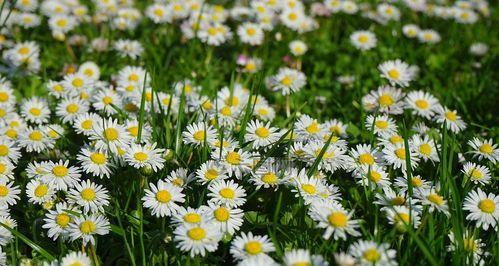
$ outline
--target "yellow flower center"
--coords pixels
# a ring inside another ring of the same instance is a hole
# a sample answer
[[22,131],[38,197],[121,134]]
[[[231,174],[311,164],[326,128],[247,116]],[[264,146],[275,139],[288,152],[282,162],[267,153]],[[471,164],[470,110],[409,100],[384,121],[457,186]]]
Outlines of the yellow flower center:
[[430,106],[429,105],[428,101],[427,101],[423,99],[419,99],[415,101],[415,105],[420,109],[426,109]]
[[33,141],[38,141],[42,140],[43,136],[43,135],[40,131],[36,130],[32,132],[29,135],[29,139]]
[[239,153],[235,152],[231,151],[233,152],[229,152],[226,157],[226,161],[230,164],[235,165],[239,165],[241,162],[241,155],[240,157]]
[[158,8],[156,8],[153,13],[157,16],[159,17],[163,17],[164,15],[164,13],[162,9]]
[[64,87],[59,84],[55,84],[57,85],[54,85],[53,89],[57,92],[61,92],[64,91]]
[[99,153],[98,152],[91,154],[90,158],[93,163],[101,165],[106,163],[107,160],[105,155],[103,153]]
[[493,148],[490,144],[486,143],[485,143],[481,145],[479,149],[481,153],[491,154],[493,152]]
[[56,222],[60,227],[64,228],[69,224],[71,220],[70,216],[64,213],[60,213],[62,214],[58,214],[56,218]]
[[9,95],[5,92],[0,92],[0,102],[7,102],[9,99]]
[[209,180],[212,180],[218,177],[219,173],[216,169],[210,168],[212,169],[208,169],[205,173],[205,178]]
[[79,108],[78,105],[72,103],[68,105],[67,104],[66,111],[69,113],[75,113],[77,112]]
[[8,129],[7,131],[6,129],[5,135],[9,137],[10,138],[14,139],[17,138],[17,131],[14,129]]
[[119,137],[119,135],[118,130],[117,130],[114,128],[108,128],[104,130],[104,136],[106,140],[110,141],[114,141],[118,139]]
[[405,160],[406,156],[405,149],[403,148],[399,148],[395,150],[395,154],[398,158],[403,160],[404,158]]
[[405,198],[404,198],[400,196],[395,196],[397,197],[394,197],[391,201],[392,204],[398,206],[404,205],[405,201]]
[[288,15],[288,19],[292,21],[293,21],[297,20],[298,16],[297,14],[292,12],[293,13],[289,13]]
[[148,158],[148,157],[147,153],[141,152],[136,152],[134,155],[134,157],[137,161],[142,162],[147,160]]
[[107,105],[111,104],[113,101],[113,99],[109,96],[105,96],[104,98],[103,96],[102,102]]
[[41,112],[41,109],[33,107],[33,109],[32,107],[29,111],[31,115],[32,114],[34,116],[40,116]]
[[382,120],[378,120],[375,122],[375,126],[380,129],[386,129],[389,125],[390,124],[386,121]]
[[44,184],[39,184],[41,185],[37,186],[34,192],[34,195],[39,198],[45,196],[47,194],[48,190],[48,186]]
[[431,147],[428,143],[424,143],[419,146],[419,151],[426,156],[430,156],[430,153],[431,155],[432,149]]
[[401,136],[397,135],[394,135],[389,138],[391,139],[389,139],[392,144],[400,143],[403,142],[403,138]]
[[67,175],[69,171],[67,167],[63,165],[59,165],[54,167],[53,166],[52,173],[57,177],[63,177]]
[[263,138],[265,138],[269,136],[270,132],[267,128],[263,127],[262,127],[255,129],[255,133],[258,137]]
[[93,122],[91,121],[93,120],[86,120],[81,123],[81,127],[86,130],[88,130],[92,129]]
[[465,251],[472,252],[476,252],[478,248],[476,244],[474,239],[472,238],[467,238],[463,239],[463,247]]
[[57,26],[60,27],[65,27],[67,24],[67,20],[63,19],[59,19],[56,23]]
[[269,111],[265,108],[259,108],[258,110],[258,114],[261,116],[265,116],[269,114]]
[[4,174],[7,168],[5,164],[1,162],[0,163],[0,174]]
[[230,107],[229,106],[225,106],[221,108],[220,113],[225,116],[231,116],[232,112]]
[[206,231],[202,228],[200,227],[196,227],[191,229],[187,232],[189,238],[193,240],[199,241],[200,240],[204,239],[206,235]]
[[7,156],[9,153],[9,148],[5,145],[0,144],[0,156]]
[[468,174],[470,176],[474,179],[478,180],[483,178],[483,176],[482,172],[475,168],[474,168],[470,170]]
[[395,215],[395,219],[397,222],[401,221],[405,223],[409,223],[410,219],[409,215],[406,213],[396,213]]
[[386,107],[392,105],[394,103],[394,99],[388,94],[384,94],[379,97],[378,102],[381,105],[379,106]]
[[156,193],[156,200],[161,203],[168,203],[171,199],[171,195],[169,191],[165,190],[161,190]]
[[439,206],[443,204],[443,197],[442,197],[439,195],[435,193],[432,193],[428,195],[427,198],[429,201]]
[[328,216],[328,220],[331,226],[336,227],[344,227],[347,225],[348,219],[348,218],[344,213],[340,212],[333,212]]
[[230,216],[230,213],[227,208],[223,207],[218,207],[214,212],[215,219],[220,222],[224,222],[228,220]]
[[302,190],[306,192],[307,194],[314,195],[316,192],[316,187],[314,185],[308,184],[302,184],[301,186]]
[[199,223],[201,220],[201,216],[199,214],[195,213],[189,213],[185,215],[184,216],[183,218],[185,222],[190,223]]
[[262,252],[262,246],[260,242],[256,241],[249,241],[245,244],[245,248],[246,252],[252,255],[256,255]]
[[93,233],[96,229],[96,227],[95,223],[89,220],[85,220],[87,221],[82,222],[80,226],[80,231],[84,234],[89,234]]
[[391,79],[398,80],[400,76],[400,72],[396,69],[392,69],[388,71],[388,75]]
[[370,180],[376,183],[379,183],[382,179],[382,177],[380,173],[376,171],[371,170],[369,178]]
[[493,200],[487,198],[480,201],[478,206],[480,210],[486,213],[493,213],[495,210],[496,206]]
[[196,141],[201,142],[199,141],[204,141],[205,137],[205,131],[203,130],[198,130],[200,131],[196,131],[193,135],[193,137]]
[[91,201],[95,199],[96,195],[95,191],[94,190],[90,188],[85,188],[87,189],[83,189],[80,194],[83,199],[87,201]]
[[412,185],[416,187],[419,187],[423,185],[423,181],[419,178],[417,177],[412,177],[411,180]]
[[457,116],[456,112],[448,111],[445,113],[445,117],[449,120],[451,121],[455,121],[457,120]]
[[256,29],[252,28],[248,28],[246,31],[249,36],[254,36],[256,33]]
[[0,185],[0,197],[5,197],[9,194],[9,190],[8,187],[4,186],[5,185]]
[[317,122],[315,121],[313,121],[310,125],[306,127],[306,130],[308,133],[315,134],[319,132],[319,126]]
[[293,83],[293,79],[289,76],[287,75],[281,80],[281,84],[284,86],[288,86],[287,87],[291,85]]
[[364,153],[359,156],[358,160],[361,164],[372,165],[375,161],[373,156],[369,153]]
[[381,255],[375,248],[371,248],[364,251],[363,255],[364,259],[368,261],[374,263],[381,259]]
[[75,87],[79,88],[83,86],[83,80],[80,78],[75,78],[74,80],[73,78],[72,85]]
[[136,82],[139,80],[139,76],[137,74],[133,73],[131,74],[130,74],[128,78],[130,82],[131,81]]
[[27,55],[30,51],[31,50],[27,47],[21,47],[18,51],[19,54],[23,55]]
[[224,188],[219,191],[220,196],[222,196],[224,198],[229,199],[233,199],[235,197],[235,193],[233,189],[229,188]]
[[261,179],[264,183],[270,184],[274,184],[277,183],[278,177],[273,173],[269,172],[269,173],[264,174]]

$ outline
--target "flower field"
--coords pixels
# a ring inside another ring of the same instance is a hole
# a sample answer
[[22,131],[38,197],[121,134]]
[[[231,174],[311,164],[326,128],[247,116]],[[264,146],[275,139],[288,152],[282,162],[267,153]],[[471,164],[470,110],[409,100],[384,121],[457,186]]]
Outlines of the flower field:
[[499,10],[497,2],[484,0],[323,0],[243,0],[237,1],[167,0],[0,0],[0,265],[96,266],[105,265],[287,265],[291,266],[360,265],[499,265],[499,122],[497,108],[499,101]]

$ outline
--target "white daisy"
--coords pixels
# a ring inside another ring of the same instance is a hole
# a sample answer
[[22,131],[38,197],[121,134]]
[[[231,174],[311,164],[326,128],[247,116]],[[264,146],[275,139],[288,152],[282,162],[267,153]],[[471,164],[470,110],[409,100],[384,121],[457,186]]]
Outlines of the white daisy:
[[470,212],[466,218],[467,220],[476,221],[476,227],[482,227],[484,231],[489,229],[489,226],[493,228],[497,231],[497,227],[496,224],[499,219],[499,196],[489,193],[488,195],[479,188],[470,192],[469,192],[464,201],[463,205],[463,209]]
[[245,135],[245,141],[252,142],[253,148],[269,147],[273,144],[280,138],[280,134],[278,128],[272,127],[270,126],[270,122],[263,123],[257,120],[253,120],[248,123],[246,130],[247,131]]
[[348,253],[356,259],[356,264],[364,266],[369,266],[374,264],[379,265],[397,265],[397,262],[395,260],[396,255],[396,251],[389,248],[389,244],[384,243],[380,244],[373,241],[360,240],[349,246]]
[[477,184],[477,183],[485,185],[490,183],[491,176],[490,171],[486,166],[479,165],[472,162],[469,162],[465,163],[462,170],[461,170],[473,183]]
[[378,65],[378,69],[381,73],[381,77],[385,78],[389,80],[390,84],[405,87],[409,86],[409,84],[414,78],[415,73],[411,68],[411,66],[404,62],[399,59],[394,60],[386,61]]
[[478,160],[482,160],[483,158],[489,160],[494,164],[499,161],[499,148],[497,148],[497,144],[494,144],[493,140],[491,139],[487,140],[483,140],[476,137],[472,138],[474,139],[468,141],[468,144],[473,150],[469,152],[472,153],[474,158],[478,158]]
[[107,189],[100,185],[94,183],[89,180],[87,180],[80,183],[76,183],[73,189],[69,190],[68,201],[69,203],[75,205],[83,207],[84,213],[93,212],[103,212],[105,206],[109,205],[109,197]]
[[105,177],[109,178],[112,172],[112,169],[114,166],[110,160],[108,154],[104,151],[95,150],[87,148],[82,148],[79,154],[77,155],[77,159],[80,163],[81,167],[85,173],[91,174],[101,178]]
[[256,256],[267,256],[267,254],[276,250],[273,244],[267,236],[253,235],[251,231],[247,234],[243,231],[240,236],[238,236],[233,240],[231,245],[230,252],[236,260],[243,260],[249,257]]
[[413,114],[418,115],[427,119],[430,119],[434,114],[435,108],[439,105],[439,101],[432,95],[427,92],[421,91],[410,91],[405,99],[406,106],[411,109]]
[[89,242],[91,245],[95,245],[95,235],[107,235],[110,230],[110,224],[108,219],[104,215],[95,213],[94,214],[74,217],[74,221],[69,224],[68,232],[70,237],[73,242],[78,239],[82,239],[83,243],[86,246]]
[[209,193],[207,194],[210,198],[209,202],[219,205],[224,205],[228,207],[235,207],[242,206],[246,201],[246,193],[245,189],[238,185],[235,181],[231,180],[227,181],[223,180],[218,180],[210,183],[208,187]]
[[59,162],[49,162],[43,166],[43,170],[46,174],[42,175],[42,181],[50,185],[54,186],[55,189],[67,191],[69,187],[70,188],[74,187],[79,181],[81,176],[79,167],[73,166],[69,166],[69,160],[64,161],[60,160]]
[[356,48],[364,51],[369,50],[375,47],[377,42],[377,40],[376,36],[373,32],[369,31],[354,31],[350,36],[350,40],[351,44],[355,46]]
[[458,133],[466,128],[466,124],[457,113],[457,111],[453,111],[444,106],[437,106],[436,109],[436,114],[434,118],[438,124],[446,124],[447,128],[452,132],[454,133]]
[[186,196],[182,193],[182,188],[166,182],[159,180],[157,184],[149,183],[150,189],[145,189],[145,194],[142,198],[144,208],[152,209],[151,210],[152,215],[159,217],[171,216],[172,214],[177,212],[181,207],[177,204],[185,201],[184,197]]
[[326,229],[323,235],[324,239],[329,239],[333,235],[334,240],[342,239],[347,240],[347,235],[356,236],[362,235],[356,230],[359,226],[359,220],[352,219],[353,212],[348,212],[338,203],[318,203],[312,204],[309,210],[309,214],[312,219],[318,223],[317,227]]
[[203,122],[197,122],[199,123],[194,123],[187,126],[185,131],[182,134],[183,138],[183,142],[187,144],[192,144],[195,146],[203,146],[207,143],[213,142],[216,136],[216,130],[212,126],[207,124]]
[[218,243],[223,235],[216,229],[216,225],[210,222],[206,223],[202,223],[194,226],[182,225],[177,227],[174,231],[174,241],[177,242],[177,246],[180,250],[185,251],[189,251],[192,258],[197,255],[206,256],[206,251],[210,252],[214,252],[218,247]]
[[132,143],[124,155],[124,159],[132,166],[138,169],[145,168],[151,168],[154,173],[162,169],[164,166],[165,159],[162,158],[162,154],[165,150],[164,149],[156,148],[156,143],[141,145]]

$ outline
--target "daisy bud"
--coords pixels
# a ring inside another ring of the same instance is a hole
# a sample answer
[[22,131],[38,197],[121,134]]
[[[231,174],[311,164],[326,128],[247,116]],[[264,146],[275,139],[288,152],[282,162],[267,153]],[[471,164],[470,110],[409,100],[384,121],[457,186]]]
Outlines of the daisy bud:
[[145,166],[141,168],[140,169],[140,173],[145,176],[149,176],[154,172],[151,166],[147,165],[148,166]]
[[173,159],[173,155],[174,155],[173,151],[170,149],[166,149],[166,150],[163,154],[163,158],[167,161],[169,161]]
[[224,233],[221,240],[223,243],[227,243],[231,242],[233,235],[227,232],[225,233]]

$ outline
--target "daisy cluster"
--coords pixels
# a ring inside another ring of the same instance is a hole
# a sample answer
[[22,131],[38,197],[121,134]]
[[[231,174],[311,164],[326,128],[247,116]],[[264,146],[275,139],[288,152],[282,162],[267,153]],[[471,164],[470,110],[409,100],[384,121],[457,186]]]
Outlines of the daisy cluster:
[[[390,1],[375,4],[344,0],[327,0],[309,4],[298,0],[237,1],[229,8],[197,0],[178,1],[52,0],[2,0],[0,40],[3,68],[0,84],[0,265],[14,264],[5,251],[10,248],[16,258],[18,240],[32,234],[35,239],[28,244],[46,265],[99,265],[98,251],[107,240],[119,237],[129,259],[135,263],[135,242],[141,242],[140,255],[145,264],[144,237],[162,239],[147,248],[166,250],[173,258],[166,262],[175,263],[220,256],[219,264],[260,265],[398,265],[401,241],[433,225],[434,219],[458,221],[462,224],[446,225],[444,240],[447,252],[465,252],[467,264],[482,265],[489,261],[491,247],[482,239],[499,232],[499,197],[495,175],[499,158],[499,145],[485,134],[464,135],[472,122],[430,89],[415,85],[425,69],[399,58],[379,62],[372,75],[378,84],[359,97],[360,126],[356,127],[352,121],[302,111],[291,101],[312,86],[302,59],[311,52],[304,36],[320,28],[319,21],[334,16],[360,16],[384,27],[400,22],[404,13],[400,9],[461,24],[472,24],[489,16],[488,2],[482,0],[453,2],[416,0]],[[168,25],[177,30],[184,44],[197,43],[210,48],[233,45],[243,46],[235,59],[233,77],[210,91],[194,72],[169,84],[158,84],[155,71],[141,61],[147,52],[147,44],[132,35],[145,23],[160,29]],[[82,46],[89,54],[114,53],[127,62],[118,66],[86,58],[46,76],[42,46],[34,40],[21,41],[16,30],[43,29],[51,34],[48,38],[65,44],[71,54],[71,46]],[[265,59],[249,51],[283,38],[277,27],[299,36],[286,43],[285,49],[290,54],[278,67],[267,69]],[[370,29],[349,32],[345,40],[365,55],[384,41]],[[402,24],[393,33],[435,45],[443,40],[438,32],[412,24]],[[37,76],[41,81],[37,93],[27,94],[17,85],[19,72],[23,78]],[[89,39],[81,28],[90,24],[120,35]],[[37,237],[47,239],[62,252],[54,257],[36,244]],[[297,228],[318,244],[304,245],[301,236],[287,235],[286,226]],[[469,49],[470,54],[479,57],[486,55],[489,49],[486,43],[474,43]],[[356,82],[356,76],[340,76],[337,81],[347,88]]]

